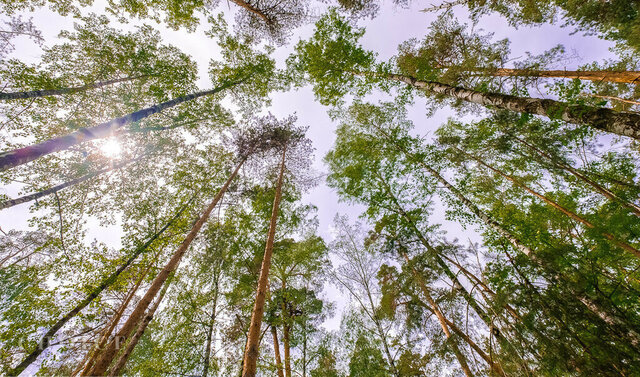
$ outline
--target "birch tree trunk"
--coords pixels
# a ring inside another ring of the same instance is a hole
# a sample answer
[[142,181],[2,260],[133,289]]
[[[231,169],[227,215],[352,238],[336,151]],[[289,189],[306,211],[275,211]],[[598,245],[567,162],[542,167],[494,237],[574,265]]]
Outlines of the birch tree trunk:
[[63,189],[86,181],[97,176],[115,169],[118,169],[143,158],[142,155],[141,157],[117,163],[109,167],[87,174],[83,176],[66,182],[36,193],[27,195],[0,203],[0,210],[12,207],[24,203],[32,201],[59,191]]
[[[640,140],[640,114],[625,112],[618,112],[611,109],[575,104],[570,104],[556,100],[527,97],[522,97],[492,92],[486,93],[460,87],[456,87],[436,82],[422,81],[409,76],[394,74],[381,74],[387,79],[404,83],[424,91],[490,107],[508,110],[520,113],[525,113],[543,116],[552,119],[559,119],[573,124],[586,125],[607,132],[629,137]],[[355,73],[367,76],[379,76],[374,73]]]
[[104,374],[116,355],[118,343],[122,339],[126,339],[140,322],[145,312],[165,282],[169,277],[177,268],[182,258],[202,227],[208,219],[211,213],[218,203],[239,171],[246,159],[242,159],[238,164],[232,173],[194,225],[182,243],[174,253],[170,260],[158,274],[147,291],[116,336],[106,347],[97,359],[96,363],[88,374],[94,376],[99,376]]
[[0,153],[0,171],[2,171],[24,164],[54,152],[64,150],[87,141],[98,139],[110,136],[116,131],[126,125],[138,121],[184,102],[190,101],[200,97],[212,95],[238,84],[240,82],[230,82],[213,89],[199,92],[180,97],[131,113],[122,117],[116,118],[93,127],[80,129],[64,136],[57,137],[32,145]]
[[243,366],[242,377],[255,377],[257,368],[256,364],[259,354],[259,345],[260,333],[264,312],[264,308],[266,297],[268,280],[276,228],[280,202],[282,194],[282,187],[285,167],[286,151],[286,145],[283,149],[279,175],[278,177],[270,222],[269,230],[256,293],[256,297],[251,319],[246,347],[243,362]]
[[148,77],[150,75],[141,75],[139,76],[129,77],[96,82],[94,83],[76,87],[63,88],[57,89],[43,90],[25,91],[21,92],[5,93],[0,92],[0,100],[8,100],[27,99],[52,96],[56,96],[75,93],[100,88],[106,86],[113,85],[118,83],[131,81],[142,78]]

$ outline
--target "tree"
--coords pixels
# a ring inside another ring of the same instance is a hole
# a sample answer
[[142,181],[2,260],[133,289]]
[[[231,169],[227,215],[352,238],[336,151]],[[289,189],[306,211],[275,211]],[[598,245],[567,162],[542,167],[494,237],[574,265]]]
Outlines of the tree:
[[389,374],[397,376],[398,372],[395,365],[394,353],[391,347],[392,342],[390,332],[391,324],[380,316],[378,308],[379,293],[375,277],[381,264],[381,260],[372,249],[362,245],[361,234],[362,230],[357,223],[354,227],[349,225],[346,218],[337,216],[334,220],[335,225],[339,233],[337,238],[330,247],[333,253],[342,263],[334,269],[331,275],[342,289],[346,290],[357,302],[359,309],[363,311],[367,318],[373,325],[373,331],[383,347],[385,358],[385,370],[388,366]]
[[297,157],[301,154],[308,153],[308,146],[305,142],[302,132],[292,127],[295,118],[290,118],[285,120],[275,134],[279,137],[273,140],[281,153],[281,159],[279,165],[279,169],[271,217],[269,223],[269,229],[256,290],[256,296],[247,338],[243,365],[242,376],[247,377],[252,377],[256,375],[256,365],[259,354],[259,340],[262,322],[264,313],[268,282],[276,230],[277,220],[279,211],[287,152],[292,153]]
[[107,371],[114,358],[120,339],[129,337],[137,324],[141,321],[145,312],[154,298],[162,288],[169,277],[177,268],[182,258],[218,203],[245,162],[256,153],[263,152],[273,147],[279,140],[279,134],[277,130],[274,132],[268,129],[266,132],[262,130],[260,121],[258,124],[258,130],[246,136],[242,135],[237,139],[238,161],[234,169],[211,202],[199,217],[181,244],[173,254],[171,258],[155,278],[147,291],[116,336],[101,353],[94,366],[90,371],[88,375],[101,375]]
[[97,286],[91,290],[90,294],[86,296],[83,300],[56,322],[44,335],[37,348],[30,353],[14,368],[7,373],[9,375],[18,375],[36,360],[39,355],[49,346],[54,335],[72,318],[87,306],[106,289],[115,282],[119,275],[139,256],[146,251],[172,224],[175,221],[180,217],[188,206],[183,206],[166,224],[164,227],[154,234],[143,244],[138,247],[134,251],[122,265],[115,271],[107,277]]
[[579,31],[587,33],[599,32],[602,37],[624,43],[637,50],[640,46],[639,41],[636,36],[640,24],[638,20],[638,8],[636,3],[626,0],[622,0],[604,3],[595,0],[586,2],[564,1],[544,1],[498,0],[483,2],[475,2],[464,0],[459,1],[443,2],[443,6],[428,10],[427,11],[446,9],[462,4],[467,5],[476,18],[490,12],[497,12],[506,17],[512,25],[519,25],[538,24],[556,21],[560,17],[565,20],[565,25],[572,25]]
[[[640,76],[640,71],[612,69],[596,70],[579,70],[575,71],[551,69],[547,68],[563,58],[564,48],[560,45],[537,56],[528,55],[526,59],[511,59],[508,39],[494,41],[491,33],[483,34],[481,30],[469,30],[468,26],[460,23],[451,13],[444,13],[430,25],[430,33],[419,42],[413,39],[403,43],[399,48],[397,59],[397,65],[401,73],[426,81],[437,81],[451,85],[495,91],[508,90],[510,85],[514,93],[524,93],[524,89],[543,78],[557,78],[586,80],[599,83],[606,82],[629,84],[635,84]],[[507,64],[515,66],[512,68],[505,67]],[[506,83],[501,78],[510,78]]]
[[[5,152],[0,155],[0,169],[3,170],[23,164],[51,153],[64,150],[84,142],[110,136],[123,127],[180,104],[202,97],[211,96],[229,89],[239,87],[238,97],[254,83],[257,86],[250,89],[255,95],[265,91],[272,81],[273,63],[266,55],[253,52],[249,47],[240,43],[221,31],[219,31],[220,39],[220,45],[227,50],[224,57],[229,57],[230,64],[212,63],[211,72],[215,87],[212,89],[181,96],[111,120],[92,127],[84,128],[66,135],[51,138],[37,144]],[[260,97],[253,96],[252,102],[260,101]]]
[[346,20],[342,19],[334,12],[330,12],[317,22],[315,35],[308,41],[300,41],[296,47],[296,54],[290,57],[289,62],[291,69],[304,79],[314,84],[314,92],[322,104],[337,104],[342,96],[351,91],[362,94],[369,90],[372,84],[379,83],[384,86],[383,82],[401,83],[424,93],[500,109],[521,113],[537,115],[595,128],[604,131],[634,138],[640,138],[640,116],[633,113],[617,112],[610,109],[577,104],[571,104],[555,100],[516,96],[494,92],[484,92],[476,90],[448,85],[437,81],[424,81],[410,76],[392,73],[388,65],[374,66],[374,54],[363,49],[358,43],[359,38],[364,34],[364,29],[354,30]]
[[145,88],[149,95],[157,100],[162,101],[174,96],[186,93],[192,90],[196,74],[195,64],[190,58],[173,46],[162,45],[159,33],[148,27],[140,27],[134,32],[125,33],[112,27],[107,17],[92,15],[82,18],[82,23],[75,23],[75,31],[64,31],[59,35],[65,42],[45,49],[40,62],[34,65],[28,65],[16,59],[11,59],[3,69],[6,75],[5,89],[0,94],[0,99],[6,100],[29,99],[78,93],[94,89],[108,90],[107,87],[121,83],[136,82]]
[[[240,34],[251,35],[259,40],[264,38],[281,44],[285,42],[291,30],[303,24],[308,18],[308,6],[305,1],[295,0],[278,1],[272,0],[231,0],[240,9],[236,16],[237,30]],[[156,1],[144,0],[125,1],[121,0],[109,0],[107,9],[124,21],[128,17],[135,17],[141,19],[150,19],[159,23],[164,22],[171,28],[175,30],[185,28],[190,31],[194,31],[200,22],[200,17],[205,18],[210,15],[212,10],[220,4],[220,0],[215,0],[206,4],[199,1],[192,1],[180,4],[174,4],[167,0]],[[72,1],[53,1],[50,8],[62,15],[72,14],[79,17],[81,12],[79,7],[91,6],[94,0],[80,0],[77,5]],[[38,0],[30,0],[10,1],[4,0],[0,4],[7,14],[12,14],[18,11],[33,9],[44,4]]]

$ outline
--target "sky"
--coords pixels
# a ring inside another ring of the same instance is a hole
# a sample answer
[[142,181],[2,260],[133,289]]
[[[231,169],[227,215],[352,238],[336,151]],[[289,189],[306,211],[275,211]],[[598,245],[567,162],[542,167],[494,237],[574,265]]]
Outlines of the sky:
[[[611,56],[608,50],[613,44],[593,37],[585,37],[579,34],[571,35],[572,29],[551,25],[513,29],[498,15],[482,17],[476,28],[494,32],[496,39],[510,38],[513,57],[522,57],[527,52],[538,54],[562,43],[568,52],[574,52],[580,58],[573,61],[563,62],[564,66],[555,68],[575,69],[580,64],[599,61]],[[365,47],[376,52],[380,60],[387,60],[395,54],[400,43],[411,38],[420,38],[427,33],[429,24],[436,18],[436,14],[419,12],[420,9],[440,3],[436,0],[414,0],[408,9],[395,7],[389,0],[383,0],[383,5],[377,17],[371,20],[362,20],[358,23],[367,30],[362,42]],[[280,118],[296,113],[301,124],[310,126],[307,136],[312,140],[315,150],[314,168],[320,177],[328,172],[321,160],[331,148],[335,138],[334,132],[337,126],[327,115],[327,108],[316,102],[309,86],[298,91],[272,94],[272,107],[267,110]],[[216,42],[205,37],[206,25],[202,25],[193,33],[171,30],[154,22],[147,22],[160,31],[166,44],[172,44],[191,56],[198,64],[200,76],[198,84],[201,89],[210,88],[207,72],[209,60],[219,58]],[[337,213],[346,214],[355,220],[362,211],[363,206],[352,206],[339,202],[336,193],[321,180],[320,184],[304,195],[303,201],[314,204],[318,208],[319,234],[328,241],[332,239],[331,223]],[[25,13],[26,18],[33,17],[34,23],[43,33],[47,46],[55,43],[57,34],[62,30],[72,28],[74,20],[60,16],[46,9],[41,9],[31,13]],[[439,110],[432,118],[426,118],[425,101],[418,100],[409,110],[409,117],[416,124],[416,133],[429,136],[454,113],[447,109]],[[28,228],[29,204],[24,204],[0,213],[0,225],[5,232],[11,229],[24,230]],[[449,239],[470,240],[479,240],[478,235],[471,229],[461,229],[457,224],[446,221],[442,207],[437,207],[431,223],[442,223]],[[101,228],[97,222],[91,222],[88,243],[93,237],[115,248],[119,246],[120,233],[117,227]],[[294,31],[289,44],[276,50],[274,56],[281,67],[296,42],[311,35],[314,25],[308,25]],[[41,52],[40,48],[26,39],[20,39],[13,56],[29,62],[38,61]],[[453,12],[461,20],[469,20],[465,7],[456,7]],[[11,185],[0,190],[13,197],[18,193],[19,185]],[[329,328],[336,328],[341,318],[337,314],[325,324]],[[97,1],[90,10],[103,14],[104,2]],[[219,10],[231,16],[234,10],[222,1]],[[343,296],[338,299],[338,314],[348,300]],[[330,286],[326,294],[334,299],[340,294]],[[368,100],[390,100],[381,94],[374,94]],[[145,22],[135,21],[121,27],[126,30]],[[532,95],[541,96],[533,90]]]

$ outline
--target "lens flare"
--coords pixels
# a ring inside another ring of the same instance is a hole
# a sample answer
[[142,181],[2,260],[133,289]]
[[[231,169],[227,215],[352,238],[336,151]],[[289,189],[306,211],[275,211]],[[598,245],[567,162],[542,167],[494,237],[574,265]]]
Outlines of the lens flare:
[[110,139],[105,142],[100,148],[103,154],[108,157],[113,158],[117,157],[120,155],[121,151],[121,147],[117,140],[113,139]]

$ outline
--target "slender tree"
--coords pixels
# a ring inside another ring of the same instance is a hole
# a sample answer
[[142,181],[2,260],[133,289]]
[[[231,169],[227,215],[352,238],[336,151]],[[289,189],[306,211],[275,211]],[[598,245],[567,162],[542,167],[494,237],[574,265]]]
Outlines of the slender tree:
[[7,373],[10,376],[17,376],[36,360],[41,353],[50,346],[52,339],[56,334],[67,322],[78,314],[106,289],[114,283],[122,272],[136,260],[138,256],[147,251],[154,242],[171,226],[179,219],[182,214],[189,206],[194,197],[186,204],[157,232],[152,236],[143,244],[136,248],[123,264],[119,266],[117,270],[104,279],[100,284],[93,288],[87,296],[53,325],[47,331],[41,339],[38,347],[27,355],[19,364]]
[[138,161],[146,157],[147,156],[140,156],[140,157],[116,163],[104,168],[84,175],[66,182],[33,194],[26,195],[18,198],[5,201],[0,203],[0,210],[12,207],[20,204],[29,202],[57,192],[65,188],[84,182],[102,174],[124,167],[131,163]]
[[267,287],[275,237],[278,213],[281,198],[285,167],[287,144],[282,146],[282,158],[275,190],[275,194],[267,239],[258,282],[254,307],[252,313],[248,336],[245,351],[242,373],[242,377],[254,377],[256,374],[256,366],[259,353],[259,344],[262,321],[264,313]]
[[230,81],[220,86],[207,91],[203,91],[180,97],[112,120],[90,128],[73,132],[67,135],[50,139],[41,143],[0,153],[0,171],[4,170],[24,164],[54,152],[64,150],[87,141],[93,140],[110,136],[116,131],[124,126],[141,120],[149,116],[160,112],[165,109],[170,108],[184,102],[192,100],[197,98],[216,94],[241,83],[244,78],[237,81]]
[[[315,35],[309,40],[299,42],[296,48],[296,54],[289,59],[291,69],[299,72],[314,84],[314,91],[321,103],[328,104],[338,104],[343,95],[349,91],[360,92],[367,90],[371,85],[385,81],[401,83],[420,91],[432,95],[514,112],[537,115],[580,125],[588,126],[603,131],[633,138],[640,139],[640,115],[634,113],[618,112],[610,109],[579,104],[572,104],[556,100],[517,96],[495,92],[485,92],[446,84],[436,81],[424,81],[408,75],[392,73],[387,65],[373,70],[374,55],[357,44],[365,30],[354,30],[347,21],[341,18],[334,12],[330,12],[317,22]],[[358,77],[362,77],[365,82],[358,82]]]
[[216,195],[202,214],[194,224],[182,243],[173,254],[169,261],[157,275],[146,292],[115,337],[105,348],[97,359],[95,364],[88,375],[103,375],[107,370],[116,355],[118,342],[122,339],[126,338],[132,333],[136,326],[141,320],[145,312],[170,275],[176,270],[182,258],[206,221],[224,194],[246,160],[247,157],[242,157],[240,161]]
[[27,99],[52,96],[56,96],[81,92],[94,89],[98,89],[107,86],[140,79],[142,79],[146,76],[139,76],[135,77],[128,77],[96,82],[94,83],[76,87],[53,89],[49,89],[28,91],[5,93],[0,93],[0,100],[6,100]]
[[389,323],[382,318],[377,308],[379,299],[375,280],[375,275],[381,264],[380,257],[376,255],[372,247],[366,247],[358,237],[360,230],[358,226],[350,226],[347,222],[347,218],[336,216],[334,223],[339,232],[338,237],[330,247],[333,253],[345,263],[331,273],[331,277],[355,299],[358,305],[373,325],[375,334],[382,344],[386,362],[392,375],[399,376],[399,372],[397,368],[392,347],[392,338],[389,331]]
[[259,354],[259,345],[261,337],[261,330],[265,309],[266,298],[277,224],[284,181],[285,167],[289,166],[290,171],[296,171],[298,175],[308,168],[310,152],[308,142],[304,137],[304,132],[294,127],[295,117],[290,117],[279,123],[272,115],[264,119],[272,122],[274,136],[271,142],[280,152],[279,171],[277,177],[268,233],[256,288],[255,300],[253,305],[243,360],[242,377],[255,376],[257,372],[257,361]]

